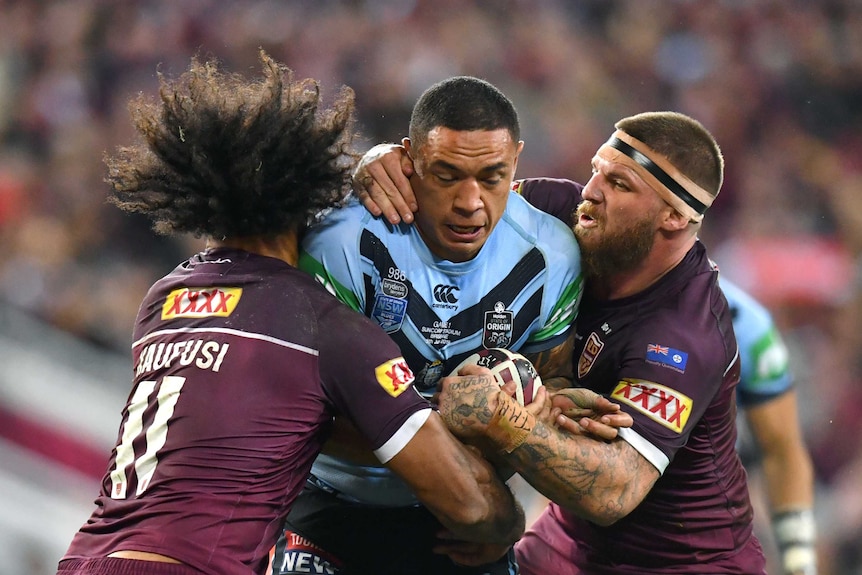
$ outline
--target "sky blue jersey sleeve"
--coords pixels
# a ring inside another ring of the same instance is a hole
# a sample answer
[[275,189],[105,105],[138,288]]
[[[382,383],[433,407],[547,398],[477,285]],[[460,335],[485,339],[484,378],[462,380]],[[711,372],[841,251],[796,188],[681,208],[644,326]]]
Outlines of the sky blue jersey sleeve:
[[771,314],[765,307],[735,284],[722,275],[720,285],[729,303],[733,316],[733,325],[739,347],[741,366],[741,376],[737,394],[738,401],[741,406],[746,407],[767,401],[790,390],[794,384],[789,363],[789,352],[774,322]]

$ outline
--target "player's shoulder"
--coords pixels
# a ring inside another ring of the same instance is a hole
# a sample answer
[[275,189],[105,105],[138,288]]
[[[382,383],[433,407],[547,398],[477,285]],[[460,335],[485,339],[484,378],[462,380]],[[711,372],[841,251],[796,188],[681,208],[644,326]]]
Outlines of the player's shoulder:
[[665,285],[642,293],[632,302],[630,323],[625,329],[628,346],[638,354],[649,364],[673,367],[681,375],[722,373],[736,353],[737,346],[733,337],[730,312],[713,277],[706,273],[679,274]]
[[513,182],[512,189],[527,200],[530,204],[542,211],[552,215],[564,222],[567,226],[571,226],[573,222],[573,214],[581,199],[582,185],[571,180],[558,178],[529,178]]
[[343,206],[329,209],[318,215],[315,222],[309,226],[303,241],[308,241],[319,236],[329,236],[333,234],[342,235],[354,232],[358,233],[363,228],[376,225],[383,226],[385,222],[379,222],[380,218],[374,218],[357,199],[351,197]]
[[559,219],[537,208],[531,204],[521,195],[513,191],[509,196],[506,210],[503,218],[507,224],[530,241],[541,247],[547,247],[553,250],[558,250],[561,255],[570,255],[573,251],[576,255],[579,249],[572,230]]
[[[355,198],[350,198],[344,206],[330,210],[317,219],[308,229],[302,240],[303,248],[307,249],[312,246],[317,250],[347,249],[348,245],[358,246],[358,241],[364,232],[368,232],[385,244],[390,245],[399,242],[408,241],[413,231],[413,225],[403,223],[395,225],[389,223],[383,216],[377,217],[373,215]],[[345,240],[349,238],[357,238],[357,244]]]
[[513,181],[512,189],[530,201],[534,195],[547,195],[565,197],[570,197],[574,196],[579,198],[583,185],[568,179],[560,178],[539,177],[537,178],[527,178]]

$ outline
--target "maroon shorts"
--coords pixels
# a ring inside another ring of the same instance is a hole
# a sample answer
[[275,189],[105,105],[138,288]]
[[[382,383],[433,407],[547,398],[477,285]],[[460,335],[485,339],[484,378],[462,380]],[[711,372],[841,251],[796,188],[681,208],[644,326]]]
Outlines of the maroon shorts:
[[544,575],[552,573],[556,575],[580,575],[581,571],[576,567],[574,559],[578,548],[571,537],[566,534],[561,524],[551,516],[547,509],[543,512],[515,545],[515,554],[519,567],[519,575]]
[[701,575],[707,575],[719,573],[744,573],[765,575],[763,551],[757,539],[752,536],[746,544],[740,548],[738,552],[716,560],[706,565],[696,563],[648,569],[638,566],[603,563],[597,564],[594,556],[592,560],[567,531],[559,516],[559,507],[551,503],[515,545],[515,554],[520,570],[520,575],[577,575],[588,574],[593,575],[657,573],[691,573]]
[[100,558],[70,559],[61,561],[58,568],[57,575],[201,575],[200,571],[184,564],[162,562],[120,558],[104,557]]

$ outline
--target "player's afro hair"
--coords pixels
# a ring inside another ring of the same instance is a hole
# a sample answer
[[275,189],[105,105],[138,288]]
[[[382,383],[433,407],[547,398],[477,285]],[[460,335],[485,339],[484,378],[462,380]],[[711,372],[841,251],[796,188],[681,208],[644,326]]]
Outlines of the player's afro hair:
[[130,112],[143,144],[119,148],[115,156],[105,158],[112,192],[108,199],[124,211],[144,213],[152,219],[155,231],[162,234],[190,233],[196,236],[227,237],[274,236],[305,223],[322,210],[340,204],[350,190],[350,174],[357,157],[353,150],[354,96],[352,89],[343,86],[329,109],[322,108],[319,84],[313,79],[294,81],[292,72],[260,51],[264,77],[250,81],[222,71],[215,60],[203,62],[193,57],[189,70],[172,82],[159,73],[160,97],[157,101],[142,95],[130,102]]

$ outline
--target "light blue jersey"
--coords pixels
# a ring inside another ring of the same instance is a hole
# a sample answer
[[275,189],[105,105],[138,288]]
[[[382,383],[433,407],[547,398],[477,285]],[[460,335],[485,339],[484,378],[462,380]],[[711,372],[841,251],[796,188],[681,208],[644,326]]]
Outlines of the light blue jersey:
[[742,371],[737,393],[738,404],[742,407],[749,407],[769,400],[789,390],[793,384],[789,364],[789,353],[774,323],[770,312],[760,303],[726,278],[722,276],[720,280],[721,287],[728,301],[733,314],[733,325],[739,347]]
[[[511,192],[504,214],[475,258],[457,263],[438,258],[429,251],[414,225],[391,225],[385,219],[373,217],[355,200],[346,207],[330,212],[321,223],[311,228],[303,240],[300,265],[346,304],[376,321],[395,340],[416,377],[415,387],[427,395],[434,393],[438,380],[452,371],[465,357],[481,348],[502,347],[526,353],[545,351],[563,343],[570,333],[583,290],[579,248],[571,230],[557,219],[532,207],[519,195]],[[313,475],[344,494],[369,504],[402,505],[415,501],[398,479],[381,468],[361,468],[322,454],[314,465]]]
[[476,257],[469,261],[456,263],[436,257],[428,249],[414,225],[393,226],[381,218],[374,218],[357,202],[330,213],[322,223],[312,228],[304,239],[300,263],[343,302],[376,321],[396,341],[417,378],[417,389],[430,390],[468,355],[481,348],[502,347],[526,353],[543,351],[561,344],[569,334],[583,289],[579,249],[572,233],[564,224],[529,205],[521,196],[511,193],[503,216]]

